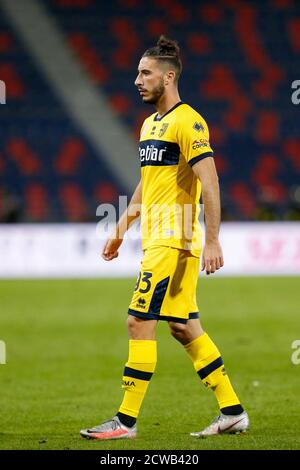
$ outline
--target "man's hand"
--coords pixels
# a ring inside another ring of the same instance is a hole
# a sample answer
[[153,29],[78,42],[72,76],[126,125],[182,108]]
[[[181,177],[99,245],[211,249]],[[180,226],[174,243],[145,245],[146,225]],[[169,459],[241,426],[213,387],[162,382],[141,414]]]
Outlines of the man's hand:
[[130,226],[132,222],[140,216],[140,209],[142,197],[142,185],[141,180],[137,186],[129,204],[128,208],[123,213],[114,230],[111,234],[104,247],[101,255],[104,260],[110,261],[118,257],[118,250],[122,243],[124,235]]
[[113,259],[118,257],[119,254],[118,251],[119,248],[122,243],[122,239],[115,238],[112,238],[108,239],[104,247],[101,255],[104,260],[109,261]]
[[224,264],[222,249],[219,241],[215,241],[217,242],[212,242],[206,243],[203,251],[202,258],[202,271],[206,270],[206,274],[208,275],[212,273],[221,268]]

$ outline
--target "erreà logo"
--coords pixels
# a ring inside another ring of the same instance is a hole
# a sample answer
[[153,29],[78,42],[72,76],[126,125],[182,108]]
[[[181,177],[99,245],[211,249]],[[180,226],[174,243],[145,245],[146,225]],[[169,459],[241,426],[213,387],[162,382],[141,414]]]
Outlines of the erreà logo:
[[135,382],[133,381],[128,381],[122,380],[122,385],[127,387],[134,386],[135,388]]
[[147,307],[145,307],[146,303],[146,300],[142,298],[139,298],[137,301],[137,306],[144,309]]
[[161,149],[156,148],[152,143],[152,145],[148,145],[144,148],[139,147],[140,160],[141,162],[148,161],[156,161],[161,162],[163,159],[163,154],[167,151],[166,147]]

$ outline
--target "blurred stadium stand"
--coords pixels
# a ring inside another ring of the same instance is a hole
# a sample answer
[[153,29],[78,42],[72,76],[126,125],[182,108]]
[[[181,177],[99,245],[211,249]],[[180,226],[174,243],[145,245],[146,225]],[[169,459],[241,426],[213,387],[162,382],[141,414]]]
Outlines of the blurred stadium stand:
[[[53,16],[64,35],[65,41],[88,75],[92,83],[104,91],[117,117],[123,121],[136,140],[143,119],[153,111],[143,104],[133,84],[139,59],[144,50],[155,43],[159,35],[163,33],[177,39],[181,47],[184,66],[180,89],[182,99],[197,109],[208,121],[221,184],[224,220],[300,220],[300,148],[299,119],[300,107],[291,103],[291,82],[299,78],[300,40],[300,4],[294,0],[267,0],[263,2],[248,2],[240,0],[198,1],[154,0],[150,3],[139,0],[44,0],[48,13]],[[97,205],[102,202],[116,202],[119,193],[127,193],[118,174],[113,173],[72,119],[30,56],[30,51],[23,47],[11,24],[0,14],[0,79],[7,83],[8,104],[0,107],[0,221],[83,221],[94,220]]]

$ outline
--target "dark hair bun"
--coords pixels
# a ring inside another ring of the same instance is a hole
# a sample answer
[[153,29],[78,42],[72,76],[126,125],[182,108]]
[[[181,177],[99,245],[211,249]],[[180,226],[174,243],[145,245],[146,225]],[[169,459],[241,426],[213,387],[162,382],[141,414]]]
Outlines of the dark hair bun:
[[142,57],[150,57],[156,59],[161,62],[167,63],[175,71],[176,75],[176,83],[180,76],[182,69],[182,65],[180,57],[180,50],[177,42],[168,38],[163,35],[161,35],[157,42],[157,45],[146,50]]
[[161,55],[165,55],[177,57],[179,56],[180,49],[176,41],[170,39],[162,35],[159,39],[157,43]]

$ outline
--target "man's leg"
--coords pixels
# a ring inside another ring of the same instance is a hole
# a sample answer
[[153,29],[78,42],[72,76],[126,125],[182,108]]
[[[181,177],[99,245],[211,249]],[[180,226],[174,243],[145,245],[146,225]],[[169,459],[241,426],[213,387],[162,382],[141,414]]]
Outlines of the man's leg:
[[137,418],[151,378],[155,370],[157,359],[156,328],[157,320],[145,320],[129,315],[127,322],[129,337],[129,355],[128,360],[125,366],[122,384],[122,387],[125,391],[123,400],[117,415],[124,426],[132,427],[135,423]]
[[204,332],[198,319],[193,319],[184,324],[169,322],[171,333],[184,347],[191,359],[195,369],[205,386],[212,389],[218,402],[222,416],[241,416],[244,411],[227,375],[225,370],[220,352],[207,333]]
[[125,391],[123,400],[118,412],[115,417],[93,428],[81,431],[81,435],[86,438],[103,439],[117,439],[134,438],[136,435],[136,421],[151,378],[154,372],[157,360],[156,333],[157,320],[145,320],[129,315],[127,322],[129,337],[129,353],[128,360],[125,366],[122,383],[122,387]]

